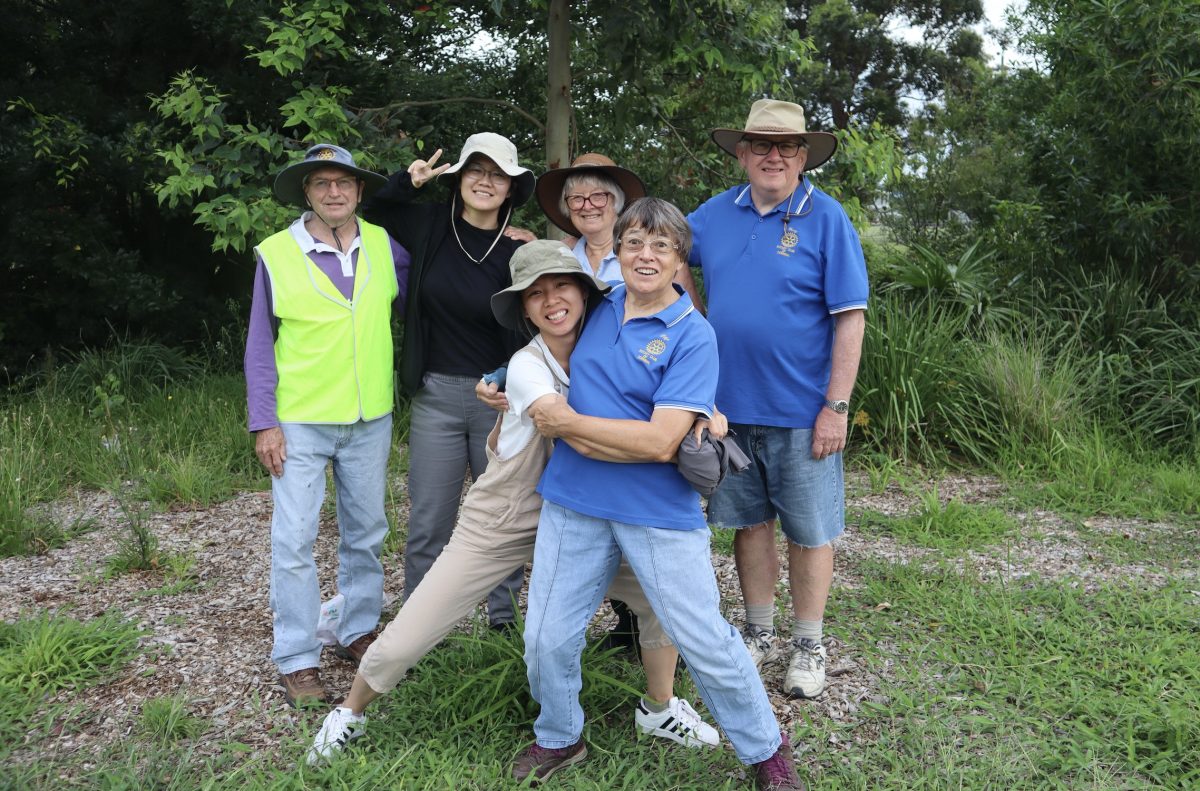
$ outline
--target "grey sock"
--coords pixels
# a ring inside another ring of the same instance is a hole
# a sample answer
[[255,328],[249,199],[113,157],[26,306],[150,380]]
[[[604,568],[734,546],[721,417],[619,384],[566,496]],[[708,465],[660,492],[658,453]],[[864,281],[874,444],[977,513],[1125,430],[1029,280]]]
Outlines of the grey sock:
[[792,636],[794,640],[807,639],[819,644],[822,640],[823,636],[823,620],[808,621],[797,618],[793,620],[793,631]]
[[658,703],[644,694],[641,698],[641,705],[651,713],[660,713],[667,710],[669,701],[666,703]]
[[775,609],[773,604],[765,604],[761,605],[747,604],[745,609],[747,622],[772,633],[775,631],[774,620]]

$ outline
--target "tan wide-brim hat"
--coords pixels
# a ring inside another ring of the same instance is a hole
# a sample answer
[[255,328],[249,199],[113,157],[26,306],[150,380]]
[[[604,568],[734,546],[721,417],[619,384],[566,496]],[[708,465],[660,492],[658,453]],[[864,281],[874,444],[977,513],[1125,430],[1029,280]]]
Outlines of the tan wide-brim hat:
[[722,128],[714,129],[711,134],[713,141],[722,149],[733,156],[737,155],[736,149],[737,143],[747,136],[764,139],[785,140],[800,136],[808,147],[805,171],[816,169],[829,160],[837,148],[837,139],[835,135],[824,132],[806,132],[804,110],[798,104],[777,100],[763,99],[755,102],[750,110],[744,130]]
[[589,171],[601,174],[615,181],[625,194],[625,206],[646,195],[646,189],[642,180],[631,171],[617,166],[609,157],[596,153],[585,153],[574,160],[569,167],[553,169],[538,178],[535,191],[538,203],[549,220],[565,232],[577,237],[582,236],[572,222],[569,212],[564,214],[562,202],[562,190],[567,178],[573,175],[586,175]]
[[521,294],[540,277],[547,274],[576,274],[587,287],[585,294],[588,306],[598,304],[599,299],[611,289],[609,285],[583,270],[582,266],[571,251],[561,242],[556,240],[537,240],[520,245],[510,258],[511,286],[492,295],[491,300],[492,311],[498,323],[531,338],[538,331],[526,320]]
[[326,167],[337,167],[363,180],[364,184],[362,201],[387,183],[386,178],[379,174],[357,167],[352,154],[342,147],[327,143],[319,143],[309,148],[301,161],[293,163],[286,167],[278,174],[274,183],[274,194],[282,203],[301,206],[307,206],[304,190],[304,180],[312,171]]
[[511,199],[513,208],[523,205],[532,194],[535,182],[535,178],[531,170],[519,165],[516,146],[508,139],[496,133],[485,132],[472,135],[465,142],[457,162],[440,175],[457,174],[466,164],[472,155],[480,154],[489,158],[506,174],[512,179]]

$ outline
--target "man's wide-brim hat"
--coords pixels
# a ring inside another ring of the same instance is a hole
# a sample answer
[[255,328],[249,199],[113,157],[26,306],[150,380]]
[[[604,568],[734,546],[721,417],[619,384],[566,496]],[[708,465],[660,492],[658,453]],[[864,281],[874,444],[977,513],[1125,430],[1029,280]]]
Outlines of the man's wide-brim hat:
[[507,175],[512,179],[510,199],[514,208],[523,205],[533,193],[535,178],[531,170],[519,165],[516,146],[508,139],[496,133],[484,132],[471,135],[465,142],[457,162],[440,175],[454,174],[459,172],[473,155],[478,154],[488,157]]
[[625,206],[645,196],[647,191],[642,180],[630,170],[619,167],[609,157],[596,153],[585,153],[574,160],[569,167],[549,170],[537,180],[536,194],[539,205],[549,220],[560,229],[575,237],[582,236],[572,222],[569,212],[564,214],[562,191],[566,181],[571,175],[585,175],[590,172],[604,175],[616,182],[625,194]]
[[303,189],[305,179],[312,171],[327,167],[337,167],[350,173],[365,181],[362,198],[364,200],[375,191],[386,184],[386,178],[379,174],[357,167],[350,152],[341,147],[326,143],[320,143],[311,147],[306,151],[303,159],[284,168],[277,176],[274,183],[274,195],[283,203],[302,206],[307,205]]
[[837,147],[837,137],[827,132],[806,132],[804,111],[798,104],[777,100],[763,99],[755,102],[750,111],[744,129],[717,128],[712,131],[711,138],[722,149],[733,156],[737,155],[736,147],[738,142],[747,137],[774,140],[802,139],[807,146],[806,171],[818,168],[830,159]]
[[562,242],[554,240],[536,240],[522,245],[514,252],[510,260],[512,286],[491,295],[491,307],[495,318],[501,325],[531,337],[536,331],[526,319],[521,294],[540,277],[549,274],[566,274],[577,275],[587,286],[586,298],[589,305],[597,304],[600,297],[611,289],[609,285],[584,270],[576,257]]

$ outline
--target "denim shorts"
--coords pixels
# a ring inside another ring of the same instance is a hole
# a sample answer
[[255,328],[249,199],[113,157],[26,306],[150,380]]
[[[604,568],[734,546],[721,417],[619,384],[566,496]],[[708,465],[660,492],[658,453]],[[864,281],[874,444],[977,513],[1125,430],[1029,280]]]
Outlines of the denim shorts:
[[783,532],[791,543],[809,548],[819,547],[829,543],[844,532],[844,480],[841,452],[833,454],[818,462],[811,457],[812,430],[730,423],[738,444],[754,463],[740,474],[728,474],[708,502],[708,520],[717,527],[736,528],[751,526],[778,518]]

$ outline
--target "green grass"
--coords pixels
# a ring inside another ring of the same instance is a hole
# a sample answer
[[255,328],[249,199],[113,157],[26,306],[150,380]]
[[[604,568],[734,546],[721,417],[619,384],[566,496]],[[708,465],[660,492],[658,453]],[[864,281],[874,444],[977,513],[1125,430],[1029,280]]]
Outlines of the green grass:
[[955,498],[942,502],[936,486],[920,496],[920,502],[913,512],[901,517],[889,516],[869,511],[863,512],[860,527],[865,532],[891,535],[906,543],[946,550],[976,548],[1003,543],[1019,529],[1016,520],[999,508],[965,503]]
[[140,731],[151,740],[160,743],[171,743],[196,737],[208,730],[209,724],[205,719],[189,714],[187,700],[177,693],[173,696],[149,699],[142,704]]
[[83,622],[67,616],[42,613],[12,622],[0,622],[0,763],[5,763],[5,759],[29,732],[39,739],[59,712],[67,710],[65,703],[41,712],[43,697],[65,689],[80,688],[106,678],[134,655],[139,634],[135,625],[112,613]]
[[[972,573],[866,561],[855,569],[866,583],[861,589],[838,592],[839,605],[854,615],[838,622],[848,642],[869,647],[860,658],[885,679],[876,702],[868,702],[856,727],[878,730],[873,747],[822,759],[821,786],[835,788],[1183,788],[1200,781],[1200,653],[1197,642],[1196,595],[1180,583],[1152,591],[1134,582],[1087,591],[1076,582],[985,583]],[[839,729],[830,723],[817,723],[816,742]],[[882,600],[892,604],[888,610],[873,609]]]

